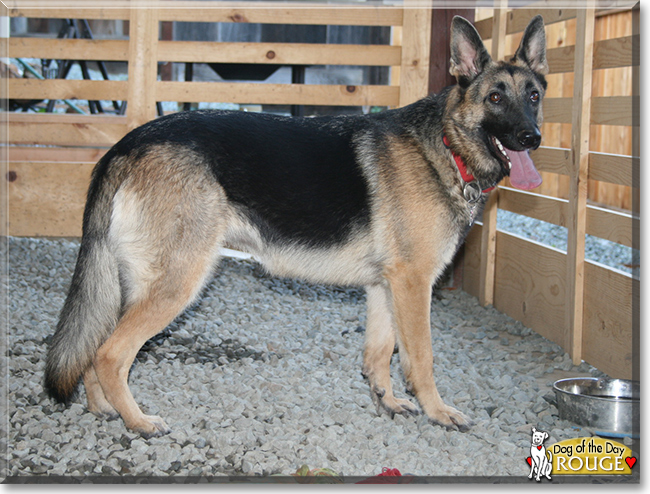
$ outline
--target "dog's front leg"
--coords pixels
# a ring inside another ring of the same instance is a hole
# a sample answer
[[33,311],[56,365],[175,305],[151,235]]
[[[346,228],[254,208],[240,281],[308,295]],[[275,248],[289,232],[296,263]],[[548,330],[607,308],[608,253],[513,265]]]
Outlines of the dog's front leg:
[[401,364],[408,384],[417,398],[422,408],[432,423],[439,424],[449,429],[469,430],[470,420],[459,411],[446,405],[441,398],[436,387],[433,374],[433,357],[430,324],[431,294],[431,279],[420,269],[406,265],[401,265],[387,271],[386,276],[391,287],[394,315],[397,328]]
[[531,468],[530,472],[528,476],[529,479],[532,479],[535,473],[537,464],[536,459],[534,455],[531,450]]
[[416,415],[420,413],[417,407],[408,400],[396,398],[393,393],[390,372],[390,364],[396,340],[396,332],[393,317],[391,294],[390,290],[386,284],[366,286],[367,302],[367,317],[363,372],[364,376],[369,380],[372,398],[378,409],[386,411],[392,418],[397,413],[405,415]]

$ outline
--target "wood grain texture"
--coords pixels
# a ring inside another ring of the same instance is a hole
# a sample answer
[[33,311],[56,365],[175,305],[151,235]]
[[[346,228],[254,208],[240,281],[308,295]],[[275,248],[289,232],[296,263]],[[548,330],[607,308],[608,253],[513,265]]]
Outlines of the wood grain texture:
[[[91,172],[95,163],[10,162],[8,167],[12,174],[13,180],[8,185],[9,215],[9,235],[38,237],[43,236],[59,237],[63,236],[76,237],[81,236],[82,216]],[[7,180],[3,175],[2,180]]]
[[289,4],[282,2],[225,2],[184,1],[180,2],[165,2],[159,12],[160,21],[211,22],[223,22],[277,24],[338,25],[388,26],[402,25],[403,12],[400,7],[373,5],[356,6],[352,5],[329,5],[321,3],[293,2]]
[[217,83],[205,82],[183,82],[157,81],[156,86],[157,101],[193,101],[280,104],[321,105],[348,105],[353,106],[368,105],[389,106],[399,104],[400,87],[379,85],[373,86],[285,84],[234,83],[222,82]]
[[[498,186],[490,195],[483,211],[482,221],[480,258],[481,262],[479,285],[480,292],[479,299],[482,306],[494,305],[495,287],[496,253],[496,240],[497,210],[500,192]],[[507,0],[500,0],[496,5],[493,16],[491,56],[495,60],[499,61],[504,58],[506,46],[506,26],[508,14],[507,7]]]
[[499,208],[508,211],[557,225],[562,226],[566,226],[567,222],[567,200],[547,196],[530,192],[522,191],[507,187],[500,187]]
[[567,175],[569,174],[571,159],[571,150],[564,148],[541,147],[536,150],[531,152],[530,155],[539,171]]
[[[584,324],[582,338],[583,356],[584,360],[614,378],[639,379],[639,375],[634,375],[635,359],[637,370],[640,348],[634,347],[633,342],[638,341],[640,301],[640,282],[629,275],[611,270],[587,261],[585,270]],[[637,333],[636,339],[633,333]]]
[[[499,208],[508,211],[564,227],[568,225],[569,205],[568,200],[546,196],[505,187],[499,187]],[[586,212],[586,234],[598,237],[630,247],[639,248],[632,243],[639,237],[634,233],[639,231],[640,225],[639,218],[629,213],[588,205]]]
[[471,229],[465,240],[464,246],[463,263],[463,282],[462,289],[474,297],[479,298],[480,290],[480,272],[481,264],[480,260],[481,254],[481,250],[482,224],[478,221]]
[[[512,10],[508,13],[506,33],[508,35],[516,33],[523,32],[531,18],[539,14],[543,16],[546,26],[577,17],[576,16],[576,9],[543,8],[523,8]],[[475,26],[481,37],[485,40],[492,38],[492,18],[487,18],[480,21],[476,22]],[[545,2],[538,2],[543,4]]]
[[7,123],[0,123],[0,127],[8,124],[8,142],[15,144],[30,144],[68,146],[88,146],[92,147],[111,146],[127,133],[126,117],[108,116],[87,116],[71,114],[9,114]]
[[507,314],[547,338],[563,346],[566,342],[565,318],[567,277],[566,272],[566,255],[559,251],[498,230],[497,235],[497,266],[495,281],[495,294],[494,307]]
[[127,81],[81,80],[53,79],[43,80],[21,78],[19,79],[7,79],[8,94],[11,99],[48,99],[61,100],[65,99],[96,100],[125,100],[129,91],[129,85]]
[[615,211],[595,206],[588,206],[586,216],[586,233],[600,238],[638,249],[640,225],[639,217],[630,213]]
[[11,57],[37,58],[45,59],[119,61],[128,61],[128,40],[72,39],[33,38],[21,37],[13,37],[8,40],[8,49]]
[[633,187],[638,187],[641,185],[635,181],[640,175],[640,158],[638,157],[590,152],[589,179]]
[[127,118],[127,125],[130,130],[140,126],[154,118],[156,113],[157,48],[159,33],[159,25],[158,10],[153,8],[144,8],[131,10],[129,29],[128,95]]
[[93,148],[47,147],[11,146],[11,147],[2,148],[7,150],[8,161],[17,162],[24,161],[35,162],[41,161],[46,162],[88,163],[96,163],[106,152],[107,148]]
[[593,7],[578,10],[576,25],[576,44],[572,125],[572,139],[573,161],[569,179],[569,195],[567,249],[567,271],[566,316],[565,325],[567,332],[565,345],[572,357],[574,364],[579,364],[582,359],[582,340],[584,297],[585,243],[587,210],[590,125],[592,118],[592,73],[595,13]]
[[[160,21],[211,22],[288,24],[321,24],[383,26],[400,25],[402,21],[402,11],[400,7],[371,5],[365,6],[346,5],[341,6],[304,2],[294,2],[290,4],[278,2],[164,1],[158,10]],[[32,2],[29,8],[21,7],[18,1],[8,0],[4,2],[9,8],[8,15],[12,17],[61,18],[73,18],[115,20],[130,20],[132,2],[123,0],[112,0],[109,8],[88,7],[88,2],[74,0],[66,2],[66,8],[60,8],[43,0],[37,8],[32,5],[40,2]],[[72,3],[78,4],[73,8],[67,7]]]
[[431,34],[431,9],[415,8],[412,4],[412,0],[406,0],[403,16],[402,47],[400,74],[400,83],[399,106],[404,106],[414,102],[428,94],[429,76],[429,53]]
[[391,66],[401,65],[401,50],[400,46],[376,45],[314,44],[302,43],[267,43],[221,42],[167,41],[159,41],[158,46],[158,60],[176,62],[227,63],[239,63],[325,65]]

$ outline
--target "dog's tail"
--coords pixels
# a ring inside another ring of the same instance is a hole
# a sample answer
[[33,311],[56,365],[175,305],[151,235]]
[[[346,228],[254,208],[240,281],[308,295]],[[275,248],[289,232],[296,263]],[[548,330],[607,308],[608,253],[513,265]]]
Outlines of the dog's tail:
[[69,402],[74,395],[81,376],[90,365],[99,347],[115,329],[121,310],[121,292],[117,260],[111,247],[108,234],[110,223],[113,196],[116,188],[105,176],[109,158],[105,157],[95,168],[84,213],[83,235],[75,269],[70,288],[48,351],[45,369],[45,387],[51,396],[60,402]]

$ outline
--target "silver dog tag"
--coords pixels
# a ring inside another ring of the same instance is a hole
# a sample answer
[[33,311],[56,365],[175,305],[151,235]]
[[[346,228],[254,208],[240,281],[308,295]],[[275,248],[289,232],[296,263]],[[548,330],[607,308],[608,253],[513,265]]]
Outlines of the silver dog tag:
[[469,183],[465,183],[463,190],[463,193],[466,200],[471,204],[477,203],[481,196],[481,190],[479,186],[476,182],[471,182]]

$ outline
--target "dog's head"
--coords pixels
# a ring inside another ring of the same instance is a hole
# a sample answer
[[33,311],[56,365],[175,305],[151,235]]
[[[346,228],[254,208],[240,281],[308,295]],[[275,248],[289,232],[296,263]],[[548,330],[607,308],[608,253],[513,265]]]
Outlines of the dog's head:
[[546,87],[545,74],[549,73],[546,59],[546,43],[543,19],[538,15],[531,20],[524,33],[520,45],[512,59],[506,62],[496,62],[492,60],[475,28],[467,20],[457,16],[453,19],[451,29],[451,74],[456,77],[458,84],[448,99],[446,111],[449,117],[444,129],[452,150],[463,158],[470,172],[484,184],[495,184],[508,175],[513,186],[527,190],[541,185],[541,178],[529,156],[529,151],[538,148],[541,142],[542,101]]
[[532,431],[532,441],[531,439],[532,446],[541,446],[545,440],[549,437],[548,433],[543,431],[537,431],[533,426]]

